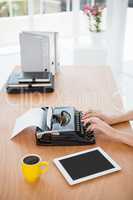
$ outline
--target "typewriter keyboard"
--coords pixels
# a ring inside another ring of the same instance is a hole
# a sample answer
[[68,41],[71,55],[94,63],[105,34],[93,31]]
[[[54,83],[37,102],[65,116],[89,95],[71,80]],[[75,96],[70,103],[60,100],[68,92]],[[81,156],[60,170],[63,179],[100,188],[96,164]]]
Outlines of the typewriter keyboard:
[[86,126],[84,126],[81,120],[82,118],[82,112],[76,111],[75,112],[75,128],[79,136],[80,135],[82,137],[87,137],[89,141],[90,140],[93,142],[91,143],[95,143],[95,139],[94,132],[92,131],[87,131],[87,129],[89,125],[89,124]]

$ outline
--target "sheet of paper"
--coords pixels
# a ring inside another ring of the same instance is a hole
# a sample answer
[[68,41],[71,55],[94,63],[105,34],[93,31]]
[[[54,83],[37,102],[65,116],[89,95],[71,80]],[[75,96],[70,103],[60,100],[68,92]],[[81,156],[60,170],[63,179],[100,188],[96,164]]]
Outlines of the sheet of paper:
[[13,132],[11,136],[11,139],[15,137],[17,135],[23,130],[26,128],[31,127],[40,127],[38,128],[42,129],[43,117],[44,111],[40,108],[35,108],[31,109],[27,112],[23,114],[23,115],[16,119],[16,122],[14,127]]
[[52,112],[52,107],[50,107],[48,108],[47,117],[47,126],[50,130],[51,128],[51,122],[52,116],[53,110]]

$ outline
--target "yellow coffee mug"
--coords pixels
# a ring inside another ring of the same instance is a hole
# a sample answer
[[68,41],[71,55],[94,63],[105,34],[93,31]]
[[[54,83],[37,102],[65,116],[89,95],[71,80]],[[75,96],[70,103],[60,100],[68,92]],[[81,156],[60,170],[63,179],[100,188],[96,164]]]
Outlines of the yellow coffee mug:
[[37,181],[40,177],[42,173],[43,174],[47,172],[49,168],[49,166],[48,162],[44,161],[41,161],[41,157],[38,155],[34,154],[30,154],[25,156],[22,158],[21,166],[22,164],[22,172],[24,176],[24,177],[27,181],[32,183],[33,182]]

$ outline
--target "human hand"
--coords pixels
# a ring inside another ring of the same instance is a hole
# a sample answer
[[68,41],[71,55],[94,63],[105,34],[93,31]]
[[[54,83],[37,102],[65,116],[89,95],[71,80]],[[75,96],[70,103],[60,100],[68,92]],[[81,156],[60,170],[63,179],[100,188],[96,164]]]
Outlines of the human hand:
[[107,124],[112,125],[116,123],[116,116],[112,115],[108,115],[103,113],[99,111],[93,110],[89,110],[89,111],[84,113],[82,117],[82,120],[83,122],[87,120],[85,119],[89,119],[91,117],[96,117],[102,120],[107,123]]
[[91,118],[87,118],[84,122],[83,121],[84,125],[87,125],[89,122],[90,124],[87,129],[87,131],[93,131],[95,133],[99,133],[99,132],[107,135],[111,137],[114,137],[115,135],[116,130],[109,125],[104,121],[96,117],[89,117]]
[[101,120],[101,119],[95,117],[91,117],[91,118],[85,120],[87,121],[84,121],[84,125],[88,124],[89,122],[90,124],[87,129],[87,131],[93,131],[95,133],[100,133],[104,134],[108,136],[112,139],[114,139],[119,142],[126,144],[133,147],[133,138],[132,134],[124,133],[126,132],[121,132],[113,128],[104,121]]

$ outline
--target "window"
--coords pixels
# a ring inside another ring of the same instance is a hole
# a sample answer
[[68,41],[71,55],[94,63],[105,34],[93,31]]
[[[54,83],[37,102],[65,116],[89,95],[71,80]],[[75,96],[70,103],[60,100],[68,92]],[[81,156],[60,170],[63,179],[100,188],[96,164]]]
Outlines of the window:
[[[67,0],[0,0],[0,17],[4,17],[21,16],[28,15],[28,9],[32,9],[32,13],[35,14],[55,13],[59,12],[63,12],[67,10],[67,4]],[[70,4],[69,7],[71,11],[72,9],[72,0],[68,0],[70,1],[68,3]]]
[[106,3],[106,0],[80,0],[80,9],[83,10],[84,5],[86,4],[95,5],[93,4],[102,5],[100,6],[104,5],[105,7]]
[[96,4],[101,5],[105,5],[106,4],[106,0],[95,0]]
[[18,16],[27,15],[28,13],[27,1],[21,0],[17,1],[19,0],[14,0],[16,1],[12,1],[11,4],[11,8],[12,12],[11,10],[12,14],[11,12],[12,16]]
[[0,17],[8,17],[9,15],[9,7],[8,2],[4,1],[2,2],[0,2]]
[[0,0],[0,17],[7,17],[27,15],[28,13],[28,7],[27,0]]
[[33,8],[33,13],[36,14],[40,14],[40,7],[41,1],[39,0],[32,0]]
[[131,7],[132,9],[133,5],[133,0],[129,0],[128,3],[128,7]]
[[66,11],[66,0],[44,0],[42,1],[43,13],[53,13]]

